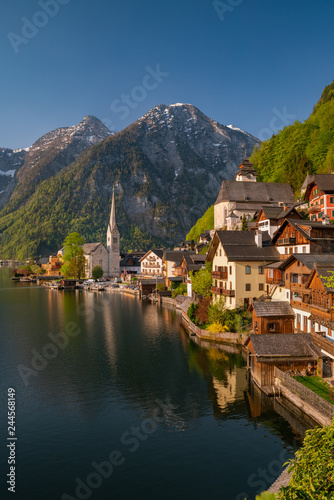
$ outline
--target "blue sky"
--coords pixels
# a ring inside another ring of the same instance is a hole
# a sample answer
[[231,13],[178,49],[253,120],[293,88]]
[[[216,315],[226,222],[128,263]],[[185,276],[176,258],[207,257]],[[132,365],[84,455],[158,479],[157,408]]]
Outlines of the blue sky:
[[[0,0],[1,14],[0,18],[1,104],[0,147],[28,147],[43,134],[58,127],[76,124],[87,114],[95,115],[115,130],[121,130],[160,103],[169,104],[177,102],[192,103],[208,116],[226,125],[233,124],[263,139],[295,119],[303,120],[307,118],[325,86],[333,81],[334,23],[334,0],[204,0],[134,1],[118,2],[111,0]],[[154,80],[152,72],[161,73]]]

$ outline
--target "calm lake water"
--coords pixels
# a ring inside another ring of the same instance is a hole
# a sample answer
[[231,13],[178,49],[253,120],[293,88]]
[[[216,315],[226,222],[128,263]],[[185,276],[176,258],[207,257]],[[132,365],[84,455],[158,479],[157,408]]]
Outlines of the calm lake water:
[[[6,403],[8,387],[16,389],[16,496],[8,492],[5,477],[8,472],[6,440],[7,434],[6,424],[1,427],[1,498],[32,500],[76,499],[162,500],[233,499],[254,498],[257,491],[268,486],[280,474],[280,466],[300,445],[299,437],[305,429],[290,416],[273,410],[273,400],[266,399],[249,383],[242,353],[229,348],[222,350],[195,345],[181,324],[180,313],[173,309],[143,302],[133,297],[115,293],[65,292],[50,290],[32,285],[11,283],[9,269],[0,269],[1,369],[1,422],[6,423]],[[66,330],[73,335],[60,348],[49,338]]]

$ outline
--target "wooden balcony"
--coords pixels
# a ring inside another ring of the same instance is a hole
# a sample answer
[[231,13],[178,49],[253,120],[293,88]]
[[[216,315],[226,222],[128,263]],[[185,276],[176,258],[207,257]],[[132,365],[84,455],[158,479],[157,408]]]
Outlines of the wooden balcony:
[[228,279],[228,275],[227,271],[212,271],[211,274],[212,278],[215,279],[227,280]]
[[212,286],[211,289],[212,293],[217,295],[221,295],[231,297],[235,297],[235,290],[225,289],[226,288],[216,287]]
[[296,243],[296,237],[291,237],[289,238],[282,238],[278,239],[278,245],[295,245]]
[[291,307],[292,307],[306,311],[311,312],[311,305],[304,302],[295,300],[291,300],[290,303]]

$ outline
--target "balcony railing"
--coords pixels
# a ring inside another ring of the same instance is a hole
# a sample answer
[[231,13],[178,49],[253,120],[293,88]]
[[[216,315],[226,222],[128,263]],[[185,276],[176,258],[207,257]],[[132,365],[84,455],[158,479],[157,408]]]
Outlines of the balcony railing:
[[213,279],[219,279],[226,280],[228,279],[228,275],[227,271],[212,271],[211,275]]
[[212,293],[213,293],[217,295],[222,295],[230,297],[235,297],[235,290],[225,289],[226,288],[216,287],[212,286],[211,289]]
[[291,237],[287,238],[282,238],[278,239],[278,245],[287,245],[287,244],[291,245],[295,245],[296,243],[296,237]]

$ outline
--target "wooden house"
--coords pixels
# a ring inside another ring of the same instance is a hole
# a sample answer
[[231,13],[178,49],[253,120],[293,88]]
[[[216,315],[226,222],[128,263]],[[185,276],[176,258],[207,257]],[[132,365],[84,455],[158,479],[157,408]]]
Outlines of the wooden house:
[[286,219],[273,235],[271,243],[277,248],[281,259],[286,259],[290,254],[309,253],[316,253],[320,254],[327,253],[334,253],[334,226],[331,224],[308,221],[304,220]]
[[280,203],[280,206],[263,206],[260,211],[256,220],[258,229],[261,231],[267,231],[271,237],[280,226],[286,218],[295,219],[301,220],[302,218],[300,214],[294,206],[289,206],[286,204]]
[[311,221],[319,221],[321,222],[324,217],[334,221],[334,174],[316,174],[311,176],[307,175],[302,187],[302,191],[304,194],[305,201],[309,203],[308,214],[309,212]]
[[319,347],[314,344],[310,334],[267,334],[259,335],[251,334],[246,341],[245,344],[248,350],[248,360],[247,365],[256,384],[263,390],[269,392],[275,384],[274,375],[274,366],[278,367],[282,371],[287,372],[291,375],[301,375],[322,373],[322,360],[323,356]]
[[253,312],[253,332],[256,334],[271,334],[275,333],[288,334],[294,333],[294,321],[295,315],[293,310],[289,303],[284,301],[267,302],[253,301],[253,302],[249,310]]
[[152,249],[147,252],[140,260],[141,270],[141,274],[156,275],[162,275],[163,271],[163,255],[164,251],[161,249]]

